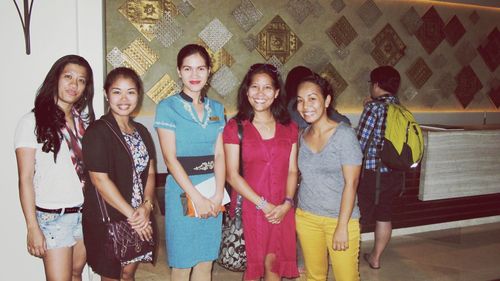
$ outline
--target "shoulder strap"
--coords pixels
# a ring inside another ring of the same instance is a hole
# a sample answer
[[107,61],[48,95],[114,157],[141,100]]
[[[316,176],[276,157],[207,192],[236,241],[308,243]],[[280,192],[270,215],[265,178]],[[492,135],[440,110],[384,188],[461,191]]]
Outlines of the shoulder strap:
[[[115,136],[119,141],[127,152],[129,156],[131,161],[132,169],[135,175],[139,178],[139,176],[134,166],[134,160],[129,148],[122,139],[113,128],[110,122],[104,119],[99,119],[101,120],[105,123],[110,130]],[[106,222],[110,222],[110,220],[105,201],[104,200],[100,195],[98,191],[96,189],[96,194],[98,201],[100,210],[103,217],[103,221]]]

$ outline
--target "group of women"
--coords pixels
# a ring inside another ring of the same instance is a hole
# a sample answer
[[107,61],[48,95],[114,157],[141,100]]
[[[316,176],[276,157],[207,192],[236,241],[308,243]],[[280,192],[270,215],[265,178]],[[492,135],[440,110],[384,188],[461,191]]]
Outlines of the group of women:
[[[302,75],[293,88],[293,109],[310,125],[302,131],[290,117],[279,71],[271,64],[255,64],[250,67],[238,89],[237,114],[226,123],[223,105],[206,96],[204,90],[210,75],[211,65],[210,56],[204,48],[194,43],[180,49],[177,58],[177,71],[182,83],[182,91],[161,101],[158,106],[154,123],[160,143],[162,155],[169,172],[165,190],[165,216],[167,259],[171,268],[171,280],[211,280],[212,265],[219,253],[221,233],[224,187],[226,181],[244,198],[242,206],[243,224],[248,262],[243,280],[275,280],[298,277],[296,232],[304,255],[307,280],[326,280],[329,254],[336,280],[359,280],[358,262],[360,233],[356,200],[356,191],[362,156],[354,130],[345,122],[329,118],[333,109],[333,90],[327,81],[311,71]],[[47,280],[80,280],[83,267],[86,263],[105,280],[133,280],[139,263],[152,261],[153,252],[124,263],[110,258],[105,243],[106,227],[99,198],[103,199],[111,221],[126,219],[142,240],[151,240],[157,234],[151,214],[154,207],[155,152],[152,139],[146,128],[132,119],[139,107],[144,94],[141,80],[133,70],[120,67],[108,73],[104,86],[109,112],[95,121],[92,105],[93,91],[92,71],[85,59],[71,54],[58,60],[52,67],[38,92],[33,110],[22,118],[16,131],[15,144],[19,175],[20,198],[28,230],[27,245],[30,254],[43,258]],[[211,179],[215,186],[215,193],[207,199],[195,186]],[[182,203],[183,196],[188,198],[196,210],[197,217],[185,215]],[[239,136],[238,123],[242,125],[243,133]]]

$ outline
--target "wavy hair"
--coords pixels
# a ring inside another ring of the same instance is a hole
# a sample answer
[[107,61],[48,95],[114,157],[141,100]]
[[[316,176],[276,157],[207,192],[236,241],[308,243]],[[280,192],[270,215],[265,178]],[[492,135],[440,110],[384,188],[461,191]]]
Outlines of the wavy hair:
[[[54,162],[56,161],[57,155],[60,149],[62,138],[61,128],[65,127],[65,115],[61,108],[57,105],[58,99],[58,83],[63,70],[69,64],[75,64],[84,67],[86,70],[87,76],[85,88],[81,97],[73,106],[81,115],[81,118],[87,123],[93,122],[95,118],[92,102],[94,93],[93,78],[93,73],[89,64],[83,57],[76,55],[67,55],[58,59],[51,67],[37,93],[32,112],[34,112],[36,122],[35,131],[38,143],[42,143],[42,151],[47,153],[54,152]],[[83,111],[87,108],[86,112]]]
[[282,89],[282,82],[278,71],[274,65],[258,63],[251,66],[245,76],[238,90],[237,105],[238,111],[236,118],[240,120],[247,120],[252,121],[255,113],[248,99],[247,93],[253,78],[257,74],[266,74],[271,78],[274,88],[280,90],[278,96],[271,105],[271,112],[275,120],[282,125],[286,125],[290,123],[290,117],[285,105],[285,95]]

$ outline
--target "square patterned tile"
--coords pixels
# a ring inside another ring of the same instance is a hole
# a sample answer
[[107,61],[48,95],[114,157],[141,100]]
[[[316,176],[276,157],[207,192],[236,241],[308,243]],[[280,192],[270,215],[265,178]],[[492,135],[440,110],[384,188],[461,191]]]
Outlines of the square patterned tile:
[[372,58],[376,61],[378,65],[396,65],[399,60],[403,57],[405,53],[406,45],[402,41],[396,32],[389,23],[371,40],[375,46],[371,53]]
[[446,25],[444,29],[444,31],[446,39],[451,46],[455,46],[456,44],[462,37],[465,33],[466,32],[465,28],[459,19],[455,14]]
[[419,93],[418,90],[411,86],[409,86],[403,91],[402,91],[401,95],[406,101],[410,101],[414,99]]
[[414,7],[410,7],[406,13],[401,16],[400,21],[409,34],[412,35],[420,28],[423,23],[423,22],[420,16]]
[[183,31],[179,23],[177,23],[173,17],[166,13],[160,21],[154,26],[153,30],[156,35],[156,39],[165,47],[171,46],[176,40],[180,38],[183,33]]
[[257,50],[266,60],[270,59],[274,54],[283,64],[287,62],[292,55],[295,54],[302,45],[301,41],[298,37],[283,20],[279,15],[277,15],[258,33],[257,38],[258,41]]
[[334,96],[335,98],[339,96],[348,86],[347,82],[335,68],[331,63],[328,63],[321,71],[319,74],[330,83],[334,91]]
[[252,34],[249,34],[248,36],[242,39],[242,41],[248,51],[252,52],[257,47],[258,41],[256,36]]
[[409,79],[413,85],[416,89],[420,89],[427,81],[432,75],[432,70],[428,67],[423,58],[419,57],[410,67],[406,72],[406,74]]
[[117,68],[118,67],[123,66],[125,59],[124,54],[116,47],[115,47],[107,54],[106,59],[113,67],[113,68]]
[[490,83],[490,88],[491,86],[490,92],[489,90],[488,95],[493,104],[498,108],[500,108],[500,79],[493,79]]
[[289,0],[286,5],[288,13],[300,24],[312,13],[312,3],[308,0]]
[[456,87],[456,82],[452,75],[448,72],[442,74],[441,75],[434,85],[435,88],[440,90],[440,93],[442,97],[447,98],[453,93]]
[[311,69],[315,71],[321,70],[326,64],[328,64],[330,59],[328,55],[325,50],[318,46],[312,46],[306,50],[303,60],[304,65]]
[[477,49],[486,64],[492,73],[494,72],[500,64],[500,31],[496,26],[490,33],[487,37]]
[[331,5],[334,10],[338,13],[339,13],[344,9],[346,5],[343,0],[333,0],[332,2],[331,0]]
[[239,26],[246,32],[250,30],[262,17],[263,15],[261,11],[257,9],[251,0],[242,0],[239,6],[234,10],[233,10],[232,14]]
[[462,41],[457,48],[454,53],[455,57],[462,66],[465,66],[470,64],[474,59],[477,56],[477,52],[469,41]]
[[159,55],[154,52],[144,41],[139,38],[131,43],[127,48],[123,50],[125,60],[124,62],[124,66],[134,69],[140,76],[144,75],[151,66],[153,64],[159,59]]
[[187,17],[193,12],[195,8],[194,7],[190,1],[191,0],[182,0],[177,6],[178,11],[184,16]]
[[343,60],[349,56],[350,55],[350,51],[349,49],[344,47],[345,48],[338,48],[334,50],[334,54],[341,60]]
[[125,0],[122,6],[119,7],[118,11],[150,42],[155,36],[153,28],[157,22],[161,20],[164,14],[167,13],[174,17],[178,14],[177,8],[171,0]]
[[199,33],[199,37],[203,40],[212,51],[216,52],[226,44],[230,40],[233,35],[224,25],[219,19],[215,18]]
[[319,1],[320,0],[310,0],[312,5],[312,13],[315,17],[319,17],[320,16],[325,12],[325,8],[323,7]]
[[458,100],[465,109],[473,99],[476,93],[484,87],[481,82],[470,65],[469,65],[462,68],[460,72],[455,76],[455,79],[457,84],[456,88],[454,92]]
[[210,83],[211,87],[215,89],[221,96],[226,96],[232,92],[234,88],[238,85],[238,79],[228,67],[224,65],[213,75],[210,81]]
[[431,54],[439,45],[443,41],[445,37],[444,30],[444,23],[440,16],[433,5],[422,17],[423,24],[420,27],[416,32],[415,35],[421,44],[428,54]]
[[207,51],[211,59],[212,66],[211,69],[212,73],[216,73],[223,65],[230,67],[234,64],[235,61],[233,57],[223,48],[220,49],[216,52],[212,51],[207,45],[200,41],[200,45],[204,47],[208,50]]
[[480,17],[476,10],[475,10],[471,12],[469,16],[469,20],[475,25],[480,19]]
[[382,11],[380,9],[373,0],[367,0],[357,9],[357,13],[366,26],[366,27],[371,28],[382,15]]
[[286,77],[286,69],[284,65],[277,57],[273,55],[268,61],[267,59],[267,63],[273,65],[278,71],[278,72],[281,76],[282,77]]
[[180,86],[167,74],[165,74],[151,89],[147,91],[146,95],[151,98],[151,100],[157,104],[162,100],[166,98],[171,95],[175,94],[181,90]]
[[358,35],[354,28],[350,23],[345,16],[343,16],[336,22],[326,31],[331,40],[335,43],[336,46],[340,48],[344,48],[348,46]]

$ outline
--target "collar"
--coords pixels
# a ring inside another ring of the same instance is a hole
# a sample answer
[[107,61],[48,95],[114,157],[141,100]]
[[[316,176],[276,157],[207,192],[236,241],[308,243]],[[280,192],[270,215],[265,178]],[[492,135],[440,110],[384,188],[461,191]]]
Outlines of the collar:
[[[193,101],[193,99],[182,91],[179,94],[181,98],[182,98],[186,101],[192,103]],[[205,102],[205,98],[203,94],[201,94],[200,99],[203,104]]]
[[375,101],[384,102],[392,102],[397,103],[399,102],[397,97],[394,95],[387,94],[383,95],[374,99]]

